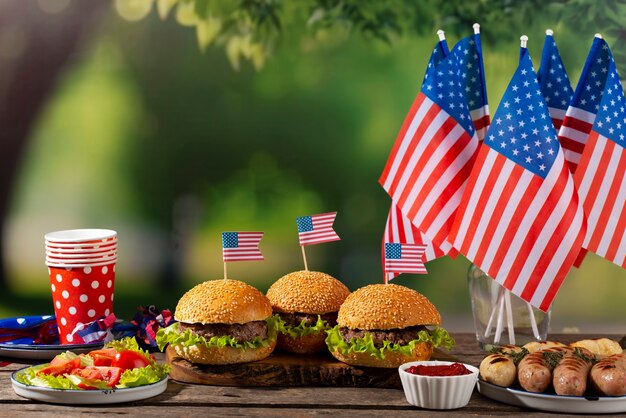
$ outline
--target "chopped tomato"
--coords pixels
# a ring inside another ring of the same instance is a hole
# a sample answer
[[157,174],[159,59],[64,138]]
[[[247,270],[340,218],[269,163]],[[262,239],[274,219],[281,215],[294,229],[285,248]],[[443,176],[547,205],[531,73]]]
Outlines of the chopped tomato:
[[44,374],[55,376],[63,374],[70,373],[74,369],[80,367],[80,358],[75,358],[72,360],[65,360],[57,356],[53,360],[49,365],[43,368],[37,372],[37,375]]
[[147,366],[151,364],[150,360],[149,360],[143,355],[135,351],[129,350],[124,350],[117,353],[112,363],[112,367],[118,367],[124,370],[136,368],[142,368]]
[[94,362],[94,366],[104,366],[108,367],[112,365],[112,363],[117,353],[117,350],[113,348],[104,348],[106,349],[93,350],[87,354],[92,358]]
[[[121,369],[117,367],[88,366],[87,367],[75,369],[70,373],[88,380],[100,380],[106,382],[109,387],[113,387],[118,384],[122,373]],[[96,388],[87,384],[83,383],[84,388],[89,389]],[[77,386],[81,387],[81,383]]]

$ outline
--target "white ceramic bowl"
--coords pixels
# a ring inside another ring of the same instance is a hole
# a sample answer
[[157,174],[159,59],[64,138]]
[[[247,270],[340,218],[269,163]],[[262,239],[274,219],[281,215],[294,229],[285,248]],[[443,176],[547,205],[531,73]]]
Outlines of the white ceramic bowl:
[[455,376],[426,376],[413,374],[406,371],[409,367],[419,365],[433,366],[436,365],[450,365],[454,363],[449,361],[418,361],[402,364],[399,368],[399,373],[406,399],[410,404],[421,408],[430,409],[454,409],[464,407],[469,401],[474,388],[478,379],[479,369],[471,365],[462,363],[467,369],[471,371],[471,374]]

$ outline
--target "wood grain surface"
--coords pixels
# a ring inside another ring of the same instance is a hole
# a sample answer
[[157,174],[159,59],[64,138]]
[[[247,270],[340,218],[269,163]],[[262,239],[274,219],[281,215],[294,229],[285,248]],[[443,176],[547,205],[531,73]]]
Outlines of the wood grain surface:
[[[208,385],[222,386],[261,387],[289,387],[298,386],[402,388],[397,368],[379,368],[350,366],[337,360],[328,353],[324,353],[312,355],[301,355],[277,351],[271,354],[268,358],[253,362],[221,366],[193,364],[175,354],[174,350],[168,347],[165,357],[172,369],[170,373],[171,378],[181,382]],[[435,350],[432,359],[437,360],[456,360],[449,354]]]

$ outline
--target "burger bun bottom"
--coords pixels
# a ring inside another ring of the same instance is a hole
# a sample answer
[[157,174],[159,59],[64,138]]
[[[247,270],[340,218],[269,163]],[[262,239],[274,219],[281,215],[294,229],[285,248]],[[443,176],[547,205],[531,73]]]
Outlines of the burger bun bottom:
[[325,331],[318,332],[295,338],[279,332],[278,337],[277,348],[286,351],[299,354],[310,354],[317,353],[328,348],[327,347],[325,341],[327,335]]
[[391,368],[396,368],[405,363],[415,361],[425,361],[431,358],[433,351],[433,347],[431,343],[427,342],[421,342],[416,345],[411,355],[409,356],[395,352],[385,352],[385,358],[381,360],[367,353],[350,352],[347,356],[335,351],[331,353],[335,358],[350,365],[368,367]]
[[204,345],[194,345],[190,346],[178,345],[170,345],[178,356],[183,358],[192,363],[201,364],[218,365],[233,364],[249,362],[265,359],[271,354],[276,346],[276,338],[268,346],[264,347],[243,349],[230,347],[208,347]]

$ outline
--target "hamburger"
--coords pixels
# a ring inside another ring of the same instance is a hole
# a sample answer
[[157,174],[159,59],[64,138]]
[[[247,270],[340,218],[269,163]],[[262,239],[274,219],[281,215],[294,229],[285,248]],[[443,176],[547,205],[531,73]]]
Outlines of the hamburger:
[[328,334],[326,343],[332,355],[339,360],[352,365],[391,368],[395,368],[406,362],[430,359],[434,349],[440,346],[450,349],[455,345],[454,341],[445,329],[439,327],[441,320],[440,314],[433,304],[424,296],[416,291],[403,286],[392,284],[373,284],[359,289],[348,296],[339,310],[337,324]]
[[156,340],[161,351],[168,343],[177,355],[193,363],[218,365],[248,362],[262,359],[268,357],[276,346],[277,326],[278,318],[274,316],[268,299],[257,289],[241,281],[229,279],[223,279],[204,282],[195,286],[183,295],[176,306],[174,317],[178,322],[158,331]]
[[274,312],[278,314],[280,318],[277,347],[286,351],[302,354],[310,354],[326,349],[325,339],[327,335],[326,331],[334,327],[337,323],[337,315],[340,307],[350,292],[346,286],[335,278],[327,274],[320,272],[304,270],[290,273],[280,278],[268,289],[267,296]]

